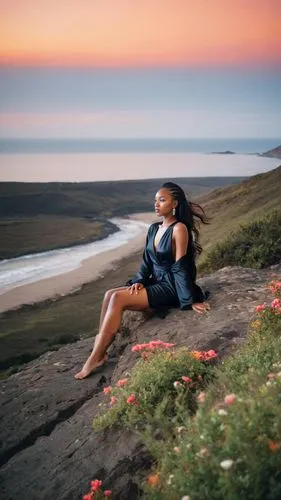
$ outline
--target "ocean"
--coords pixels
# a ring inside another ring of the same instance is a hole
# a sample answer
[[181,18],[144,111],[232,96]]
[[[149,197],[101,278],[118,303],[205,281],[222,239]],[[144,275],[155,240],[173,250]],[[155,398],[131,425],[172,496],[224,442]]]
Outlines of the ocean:
[[262,157],[258,155],[281,144],[281,139],[264,139],[254,138],[240,139],[234,138],[226,139],[221,139],[63,139],[0,139],[0,181],[29,182],[87,182],[113,180],[212,176],[250,176],[273,169],[280,164],[280,160]]

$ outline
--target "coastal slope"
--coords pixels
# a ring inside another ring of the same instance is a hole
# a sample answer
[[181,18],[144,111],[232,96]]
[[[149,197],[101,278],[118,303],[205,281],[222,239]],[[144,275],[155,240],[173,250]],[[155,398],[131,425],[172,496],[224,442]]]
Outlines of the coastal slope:
[[39,491],[42,500],[53,498],[77,500],[88,490],[89,480],[97,478],[104,480],[105,487],[113,490],[115,500],[137,500],[139,491],[138,480],[151,467],[151,459],[136,435],[125,430],[110,429],[100,433],[92,431],[92,419],[100,412],[106,399],[102,391],[103,387],[115,384],[118,379],[126,376],[137,361],[137,354],[131,351],[132,344],[158,339],[174,343],[177,347],[186,346],[190,349],[205,350],[214,349],[218,351],[220,361],[238,345],[244,341],[248,326],[254,314],[255,307],[267,298],[266,284],[271,278],[273,272],[281,273],[280,264],[273,269],[259,270],[240,268],[225,268],[199,280],[199,284],[210,291],[211,312],[202,318],[192,311],[171,310],[165,319],[141,313],[127,312],[120,330],[109,352],[109,363],[83,382],[75,380],[74,375],[92,348],[92,339],[82,340],[72,345],[67,345],[55,352],[48,352],[36,360],[26,364],[22,371],[1,382],[1,406],[2,410],[1,433],[1,489],[4,497],[12,499],[19,497],[23,500],[36,500]]

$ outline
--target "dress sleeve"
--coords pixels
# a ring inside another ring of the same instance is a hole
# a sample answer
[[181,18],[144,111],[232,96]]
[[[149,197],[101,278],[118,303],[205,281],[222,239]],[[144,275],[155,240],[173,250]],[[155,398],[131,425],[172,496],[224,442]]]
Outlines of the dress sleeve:
[[193,303],[198,302],[203,302],[204,298],[204,294],[199,286],[195,284],[195,280],[196,272],[195,264],[192,265],[187,262],[186,256],[183,256],[177,261],[172,264],[170,270],[174,279],[174,282],[180,305],[180,310],[190,309]]
[[149,234],[151,226],[150,227],[147,234],[146,239],[145,247],[143,252],[141,265],[139,270],[134,277],[126,282],[126,286],[130,286],[136,283],[140,283],[144,285],[144,287],[147,283],[152,273],[152,263],[147,249],[149,238]]

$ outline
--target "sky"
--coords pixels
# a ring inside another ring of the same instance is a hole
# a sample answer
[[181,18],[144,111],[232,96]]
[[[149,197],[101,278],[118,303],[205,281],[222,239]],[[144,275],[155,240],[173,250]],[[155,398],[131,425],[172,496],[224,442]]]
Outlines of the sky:
[[1,36],[0,59],[0,137],[77,137],[107,138],[164,137],[280,137],[281,81],[281,36],[279,26],[281,15],[281,0],[146,0],[12,0],[0,0],[0,28]]
[[73,65],[130,66],[149,65],[156,66],[163,65],[242,64],[266,62],[272,64],[280,62],[281,50],[280,28],[281,8],[280,0],[188,0],[78,0],[8,0],[0,0],[1,13],[0,26],[1,38],[0,61],[8,64]]

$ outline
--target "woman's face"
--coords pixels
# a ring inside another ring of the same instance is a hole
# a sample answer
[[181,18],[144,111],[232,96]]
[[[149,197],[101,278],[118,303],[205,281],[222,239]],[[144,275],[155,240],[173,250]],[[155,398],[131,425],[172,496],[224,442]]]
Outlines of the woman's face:
[[175,200],[173,200],[173,198],[169,189],[165,188],[161,188],[156,194],[155,196],[155,200],[154,205],[156,214],[160,216],[165,216],[169,215],[177,204]]

